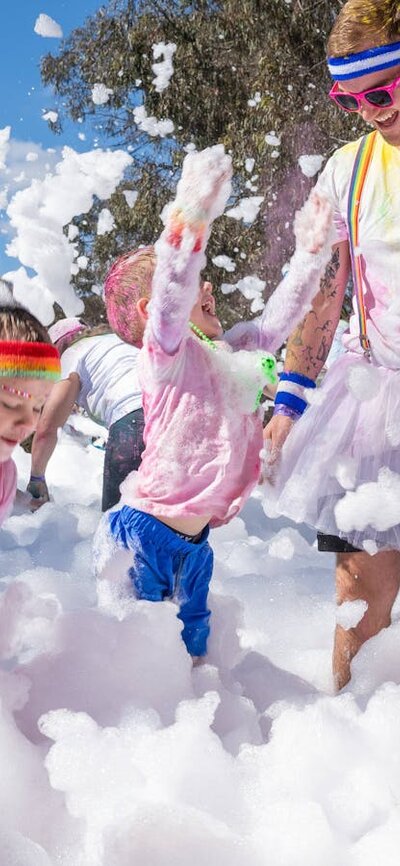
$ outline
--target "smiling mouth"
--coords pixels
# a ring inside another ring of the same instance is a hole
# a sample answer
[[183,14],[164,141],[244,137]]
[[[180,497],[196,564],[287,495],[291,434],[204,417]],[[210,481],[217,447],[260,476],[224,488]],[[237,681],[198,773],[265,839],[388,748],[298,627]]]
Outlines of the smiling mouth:
[[12,447],[14,447],[18,444],[18,440],[13,440],[9,439],[6,437],[2,436],[0,439],[8,445]]
[[381,114],[378,118],[375,119],[376,124],[385,128],[392,126],[397,119],[399,114],[397,109],[386,112],[385,114]]

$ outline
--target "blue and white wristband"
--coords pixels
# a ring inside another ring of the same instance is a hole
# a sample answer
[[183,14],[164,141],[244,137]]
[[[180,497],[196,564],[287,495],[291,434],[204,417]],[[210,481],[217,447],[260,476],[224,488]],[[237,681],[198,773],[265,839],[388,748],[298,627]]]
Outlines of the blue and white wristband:
[[312,389],[316,388],[316,383],[304,375],[294,372],[284,372],[280,374],[280,381],[276,392],[274,414],[282,414],[295,420],[302,415],[307,407],[307,402],[304,398],[304,393],[307,388]]

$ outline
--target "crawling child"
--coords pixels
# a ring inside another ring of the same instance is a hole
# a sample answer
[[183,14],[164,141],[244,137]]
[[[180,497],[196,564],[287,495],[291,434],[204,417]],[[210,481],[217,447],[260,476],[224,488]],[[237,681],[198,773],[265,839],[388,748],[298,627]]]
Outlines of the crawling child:
[[274,358],[266,352],[279,347],[304,307],[305,312],[316,292],[321,272],[330,254],[329,238],[330,210],[326,202],[314,197],[299,217],[296,230],[298,247],[290,271],[258,320],[237,325],[223,338],[210,283],[200,283],[200,274],[205,262],[204,252],[213,220],[222,213],[230,193],[231,161],[220,145],[186,156],[175,202],[166,210],[164,231],[156,245],[156,260],[152,285],[145,292],[142,276],[150,259],[148,248],[119,258],[106,278],[105,293],[109,322],[124,340],[144,345],[139,363],[145,416],[145,449],[138,472],[130,474],[122,486],[122,501],[104,516],[95,540],[95,565],[99,580],[112,578],[114,557],[119,549],[131,552],[126,569],[135,598],[157,601],[172,597],[177,601],[183,626],[182,637],[189,653],[196,659],[206,654],[210,612],[206,604],[214,557],[208,541],[210,528],[223,524],[238,514],[259,479],[262,444],[262,413],[258,404],[265,384],[276,379]]

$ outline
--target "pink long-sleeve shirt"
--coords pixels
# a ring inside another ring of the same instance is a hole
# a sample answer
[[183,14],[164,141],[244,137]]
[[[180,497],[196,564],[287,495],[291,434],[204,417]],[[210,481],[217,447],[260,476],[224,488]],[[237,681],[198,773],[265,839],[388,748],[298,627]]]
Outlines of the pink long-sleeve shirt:
[[[240,325],[229,333],[229,346],[219,345],[215,351],[191,332],[189,325],[190,313],[198,297],[200,272],[205,262],[204,254],[192,252],[183,268],[176,249],[169,245],[165,231],[157,245],[157,261],[148,321],[139,366],[146,424],[144,438],[146,446],[138,472],[130,474],[121,489],[123,502],[147,513],[172,519],[211,515],[211,526],[226,523],[240,511],[258,480],[260,472],[260,454],[263,444],[261,413],[254,410],[257,387],[255,374],[251,383],[251,370],[245,373],[235,361],[235,355],[244,356],[244,352],[235,350],[259,348],[265,350],[282,342],[300,315],[299,303],[310,302],[317,290],[322,268],[326,259],[303,252],[293,256],[294,268],[277,289],[278,297],[268,305],[258,321]],[[261,360],[255,355],[254,365]]]
[[15,496],[17,483],[17,474],[16,467],[12,459],[8,459],[7,461],[0,463],[0,527],[11,511]]

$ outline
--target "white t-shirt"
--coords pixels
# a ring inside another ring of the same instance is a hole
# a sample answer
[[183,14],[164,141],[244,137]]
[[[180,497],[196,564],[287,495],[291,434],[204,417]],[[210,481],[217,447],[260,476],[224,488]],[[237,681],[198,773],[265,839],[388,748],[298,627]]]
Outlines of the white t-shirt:
[[79,375],[81,386],[77,402],[94,420],[108,428],[125,415],[138,409],[142,404],[141,391],[137,374],[137,361],[140,350],[122,341],[114,333],[82,338],[65,351],[61,358],[62,379],[66,379],[72,371]]
[[[361,254],[365,305],[367,313],[367,333],[370,339],[374,358],[379,364],[394,369],[400,369],[400,164],[400,148],[389,145],[378,132],[372,158],[362,192],[359,219],[359,246]],[[325,167],[317,183],[317,188],[327,195],[333,203],[336,237],[339,242],[348,239],[347,208],[350,181],[354,162],[359,144],[360,140],[349,143],[336,151]],[[362,351],[359,344],[359,326],[356,304],[353,300],[355,313],[350,320],[349,333],[344,335],[343,342],[347,349],[358,353]]]

